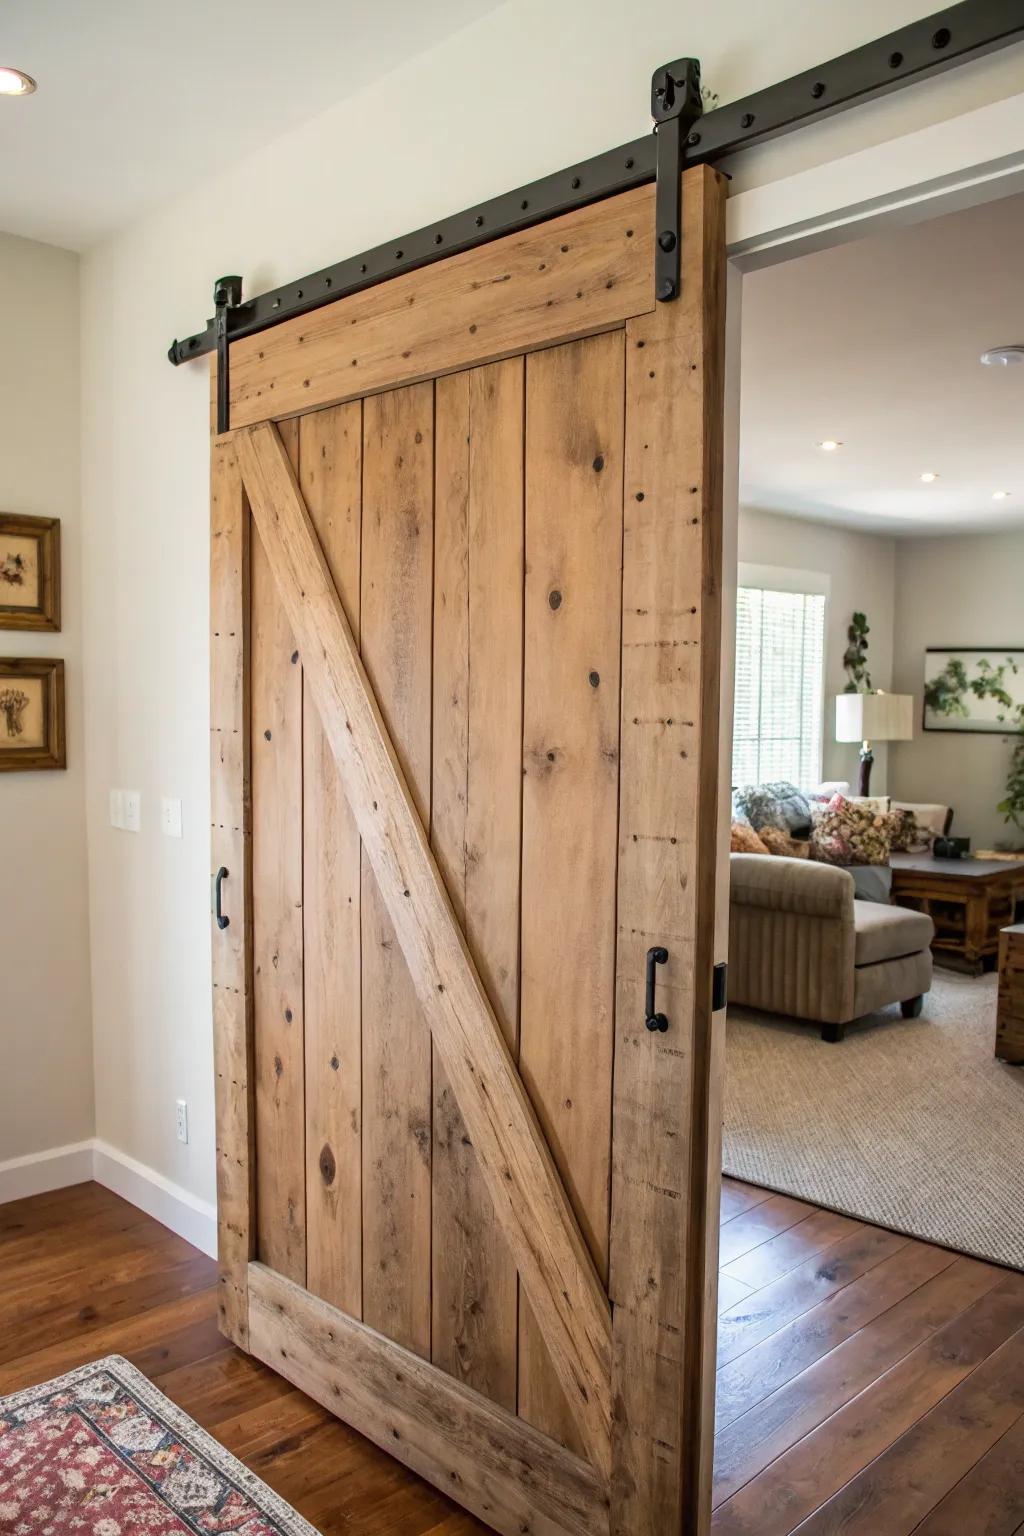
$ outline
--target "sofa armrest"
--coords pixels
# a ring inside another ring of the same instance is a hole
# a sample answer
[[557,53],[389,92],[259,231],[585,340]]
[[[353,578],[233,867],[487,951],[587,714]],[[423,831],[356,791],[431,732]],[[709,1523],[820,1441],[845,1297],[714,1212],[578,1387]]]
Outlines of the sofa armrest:
[[772,855],[735,853],[730,856],[730,901],[734,904],[751,906],[803,916],[846,920],[852,926],[854,918],[854,879],[846,870],[823,863]]

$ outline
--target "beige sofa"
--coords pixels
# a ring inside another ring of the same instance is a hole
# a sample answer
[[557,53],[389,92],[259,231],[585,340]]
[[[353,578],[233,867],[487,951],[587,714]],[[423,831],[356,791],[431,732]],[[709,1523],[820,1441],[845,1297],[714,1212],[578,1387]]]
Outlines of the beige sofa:
[[931,918],[908,909],[855,899],[853,877],[844,869],[804,859],[737,853],[731,854],[729,1001],[821,1024],[823,1040],[841,1041],[846,1023],[898,1002],[905,1017],[917,1017],[932,980],[931,942],[934,931]]

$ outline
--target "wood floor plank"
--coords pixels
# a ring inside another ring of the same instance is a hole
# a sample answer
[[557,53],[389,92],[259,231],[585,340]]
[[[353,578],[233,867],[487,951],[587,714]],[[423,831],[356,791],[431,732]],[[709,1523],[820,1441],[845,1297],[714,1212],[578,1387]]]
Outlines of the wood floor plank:
[[888,1370],[994,1287],[1002,1273],[974,1260],[960,1259],[897,1303],[725,1427],[717,1434],[714,1503],[722,1503],[798,1442],[880,1378]]
[[723,1273],[719,1275],[718,1298],[718,1307],[719,1315],[748,1298],[752,1293],[753,1288]]
[[[910,1536],[943,1496],[983,1458],[1024,1413],[1024,1332],[1023,1328],[974,1368],[971,1374],[800,1527],[801,1536],[825,1536],[840,1529],[847,1536],[874,1536],[881,1529],[893,1536]],[[965,1529],[977,1536],[978,1522],[973,1507]],[[1018,1287],[1018,1298],[1024,1303],[1024,1284]]]
[[754,1289],[762,1288],[814,1256],[825,1252],[841,1240],[863,1230],[863,1224],[849,1217],[829,1211],[817,1211],[727,1264],[722,1272],[746,1283]]
[[[788,1536],[904,1433],[1024,1325],[1024,1287],[1015,1274],[997,1284],[859,1392],[716,1509],[712,1530],[717,1536]],[[832,1531],[847,1529],[841,1524],[827,1527]],[[753,1411],[760,1417],[765,1404]],[[875,1533],[887,1527],[876,1524]]]
[[744,1183],[723,1174],[721,1186],[720,1218],[723,1223],[770,1198],[772,1191]]
[[719,1261],[720,1267],[725,1267],[740,1257],[795,1225],[813,1212],[813,1207],[791,1196],[778,1194],[724,1223],[721,1228]]
[[1024,1413],[982,1458],[976,1462],[915,1530],[915,1536],[962,1536],[969,1531],[974,1536],[1013,1536],[1024,1523]]
[[0,1366],[0,1394],[5,1394],[55,1378],[83,1363],[112,1353],[121,1355],[159,1384],[163,1372],[176,1368],[186,1360],[209,1354],[223,1344],[216,1318],[216,1287],[211,1287],[184,1298],[141,1310],[134,1316],[66,1334],[53,1344],[16,1355]]
[[863,1275],[725,1365],[718,1371],[716,1420],[719,1431],[769,1395],[956,1261],[956,1254],[924,1244],[906,1243]]
[[867,1228],[833,1246],[825,1260],[815,1257],[723,1313],[719,1323],[718,1362],[720,1368],[845,1286],[904,1246],[906,1239],[880,1229]]

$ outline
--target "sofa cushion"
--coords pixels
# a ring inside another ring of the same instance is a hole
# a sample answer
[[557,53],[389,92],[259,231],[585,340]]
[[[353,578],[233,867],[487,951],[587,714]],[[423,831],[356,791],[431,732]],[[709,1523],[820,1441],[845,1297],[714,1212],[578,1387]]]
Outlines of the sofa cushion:
[[733,905],[763,908],[771,911],[818,918],[836,918],[851,923],[854,900],[853,879],[846,870],[788,857],[765,858],[757,855],[735,853],[730,856],[730,898]]
[[886,906],[857,899],[854,903],[855,945],[855,966],[861,966],[874,964],[921,952],[929,947],[934,934],[934,925],[927,915],[897,906]]

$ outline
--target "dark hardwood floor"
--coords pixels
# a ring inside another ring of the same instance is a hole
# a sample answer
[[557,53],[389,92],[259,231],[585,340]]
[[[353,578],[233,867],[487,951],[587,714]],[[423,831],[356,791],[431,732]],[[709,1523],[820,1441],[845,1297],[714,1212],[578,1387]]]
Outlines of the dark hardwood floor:
[[[723,1193],[720,1357],[714,1536],[993,1536],[1024,1534],[1024,1277],[727,1178]],[[470,1536],[484,1528],[265,1368],[223,1343],[215,1325],[214,1264],[158,1224],[94,1183],[0,1207],[0,1396],[112,1352],[125,1356],[328,1536]]]

